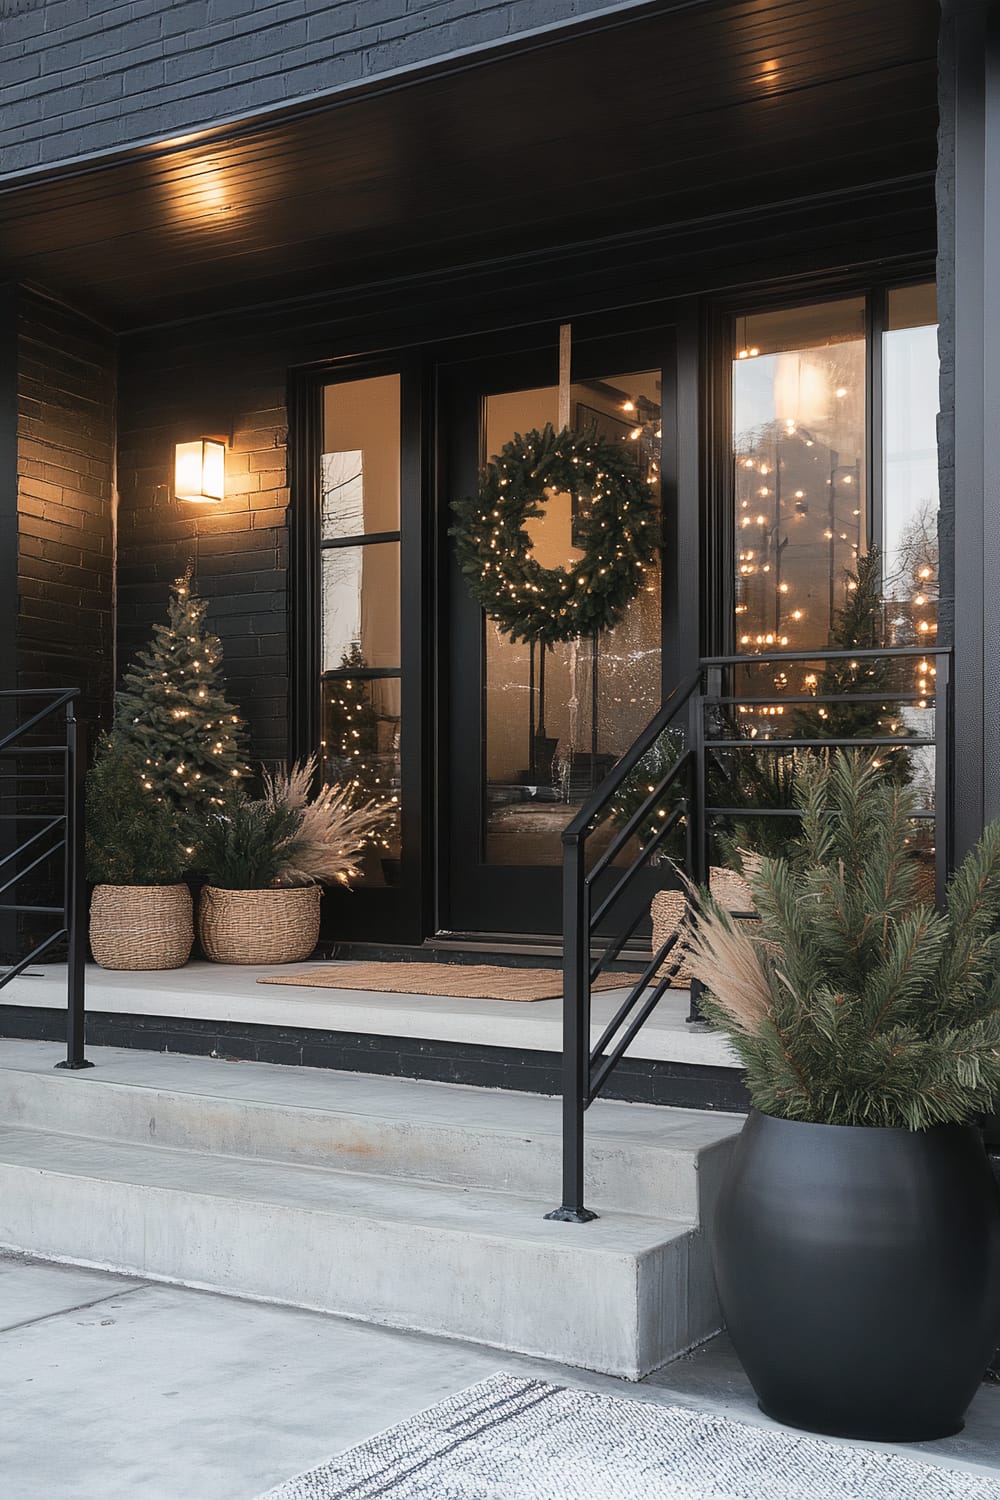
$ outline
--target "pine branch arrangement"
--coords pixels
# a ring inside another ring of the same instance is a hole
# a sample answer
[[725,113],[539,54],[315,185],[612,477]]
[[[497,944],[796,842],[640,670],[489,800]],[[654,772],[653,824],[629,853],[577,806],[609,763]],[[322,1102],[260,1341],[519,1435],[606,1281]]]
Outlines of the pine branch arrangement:
[[292,808],[269,806],[265,800],[251,800],[237,794],[223,810],[212,810],[204,820],[197,846],[197,867],[211,886],[233,890],[266,890],[283,884],[282,877],[288,861],[297,858],[300,817]]
[[968,1122],[991,1107],[1000,1090],[1000,821],[991,825],[951,879],[945,912],[915,902],[914,794],[887,776],[870,755],[840,752],[801,768],[796,787],[802,815],[801,838],[785,858],[766,858],[747,873],[761,919],[756,932],[732,921],[707,892],[698,892],[699,917],[689,939],[692,971],[709,989],[702,1006],[709,1020],[726,1032],[745,1067],[753,1104],[765,1114],[819,1123],[924,1129],[940,1123]]
[[352,786],[323,786],[314,796],[311,790],[316,771],[316,758],[308,758],[286,772],[264,773],[264,797],[253,800],[241,793],[232,798],[224,809],[212,810],[205,819],[198,843],[197,867],[212,885],[227,889],[260,889],[334,883],[348,886],[360,874],[360,857],[367,846],[380,840],[394,811],[389,804],[372,802],[356,803]]
[[222,673],[222,645],[216,636],[205,629],[206,602],[195,595],[191,568],[174,584],[168,608],[168,623],[155,625],[150,644],[136,655],[116,700],[115,730],[136,750],[140,765],[142,791],[193,813],[224,805],[247,770],[242,757],[247,734],[244,721],[226,696]]

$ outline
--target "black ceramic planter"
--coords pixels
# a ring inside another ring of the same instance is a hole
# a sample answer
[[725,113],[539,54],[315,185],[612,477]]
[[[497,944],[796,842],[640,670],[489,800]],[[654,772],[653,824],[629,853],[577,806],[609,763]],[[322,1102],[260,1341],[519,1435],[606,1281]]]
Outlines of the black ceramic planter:
[[753,1111],[737,1144],[713,1224],[713,1251],[720,1299],[731,1338],[765,1412],[780,1422],[822,1433],[884,1441],[926,1441],[957,1432],[1000,1337],[1000,1200],[980,1138],[972,1128],[945,1125],[925,1132],[810,1124],[776,1119]]

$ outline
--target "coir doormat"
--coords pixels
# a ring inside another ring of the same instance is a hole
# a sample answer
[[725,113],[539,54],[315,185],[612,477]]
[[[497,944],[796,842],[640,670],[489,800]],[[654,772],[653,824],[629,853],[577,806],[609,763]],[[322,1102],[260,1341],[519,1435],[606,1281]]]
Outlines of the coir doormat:
[[[359,962],[335,964],[316,970],[262,977],[257,983],[342,989],[404,994],[512,1001],[537,1001],[561,997],[563,991],[562,972],[558,969],[537,969],[496,966],[407,962]],[[624,988],[634,981],[628,974],[598,976],[591,987],[595,990]]]
[[267,1493],[258,1500],[1000,1500],[1000,1480],[985,1473],[926,1464],[890,1450],[838,1445],[773,1426],[756,1426],[677,1406],[665,1407],[498,1374]]

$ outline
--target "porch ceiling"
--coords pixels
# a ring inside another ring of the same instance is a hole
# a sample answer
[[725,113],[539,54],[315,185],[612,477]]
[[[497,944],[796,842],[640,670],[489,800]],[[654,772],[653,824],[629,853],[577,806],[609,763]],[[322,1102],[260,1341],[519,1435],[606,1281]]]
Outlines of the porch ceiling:
[[937,0],[731,0],[722,4],[673,1],[541,41],[325,101],[321,106],[137,150],[124,160],[0,190],[0,277],[43,286],[122,329],[213,311],[630,233],[932,172],[935,164]]

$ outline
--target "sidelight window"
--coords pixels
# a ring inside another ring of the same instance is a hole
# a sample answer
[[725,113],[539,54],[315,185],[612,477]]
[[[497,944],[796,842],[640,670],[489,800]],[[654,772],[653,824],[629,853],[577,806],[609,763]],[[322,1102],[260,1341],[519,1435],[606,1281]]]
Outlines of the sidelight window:
[[[325,780],[353,783],[359,798],[387,802],[398,810],[401,796],[400,716],[400,376],[393,374],[328,385],[324,390],[321,471],[321,767]],[[396,884],[400,851],[399,818],[397,811],[381,846],[367,854],[361,883],[368,885]]]

